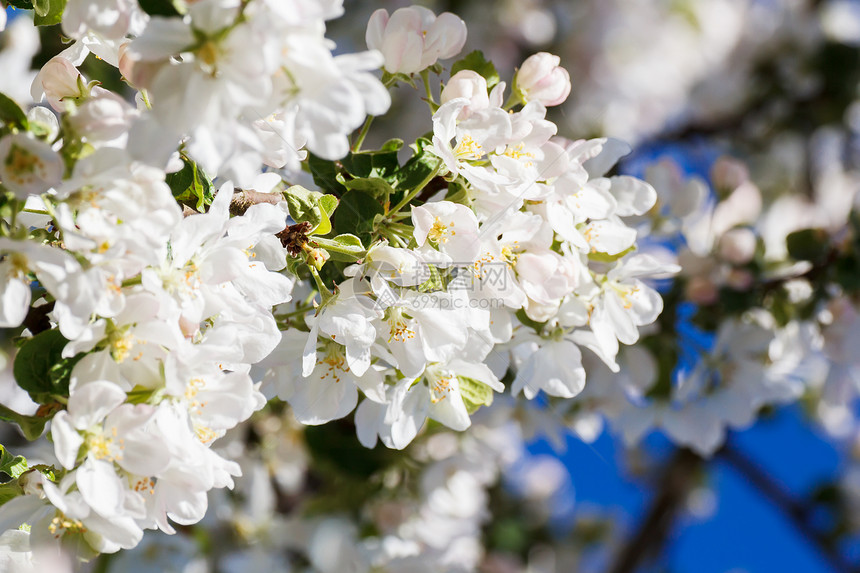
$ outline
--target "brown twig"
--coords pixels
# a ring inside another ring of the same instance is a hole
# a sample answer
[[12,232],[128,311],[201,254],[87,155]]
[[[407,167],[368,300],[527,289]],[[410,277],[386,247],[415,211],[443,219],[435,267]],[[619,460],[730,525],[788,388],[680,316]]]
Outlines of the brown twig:
[[837,549],[824,538],[810,523],[812,508],[796,499],[729,441],[717,454],[784,514],[800,534],[810,542],[831,568],[841,573],[857,572],[860,568],[854,566],[838,553]]
[[235,216],[243,214],[253,205],[262,203],[266,203],[275,205],[284,200],[283,194],[279,193],[263,193],[252,190],[236,190],[231,200],[230,207],[230,213]]
[[644,560],[658,553],[670,531],[673,522],[683,506],[689,492],[695,482],[696,473],[703,466],[703,459],[689,450],[681,449],[674,454],[665,467],[658,483],[658,488],[649,510],[628,542],[622,549],[609,571],[613,573],[633,573]]

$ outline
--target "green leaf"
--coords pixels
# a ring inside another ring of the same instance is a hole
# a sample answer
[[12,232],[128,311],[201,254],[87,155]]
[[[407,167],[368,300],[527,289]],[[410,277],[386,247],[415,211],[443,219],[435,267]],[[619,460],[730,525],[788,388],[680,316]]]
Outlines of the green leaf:
[[367,253],[360,239],[354,235],[350,234],[342,234],[330,239],[326,239],[322,237],[315,237],[313,240],[318,246],[327,250],[331,256],[331,260],[346,262],[354,262],[365,257]]
[[320,207],[324,210],[326,214],[330,217],[332,216],[339,203],[338,198],[333,195],[322,195],[319,200]]
[[34,24],[38,26],[50,26],[58,24],[62,21],[62,17],[66,6],[67,0],[34,0],[34,10],[35,8]]
[[356,178],[365,178],[374,177],[383,178],[390,177],[399,168],[398,151],[403,147],[403,141],[399,139],[392,139],[385,143],[380,150],[357,153],[351,153],[342,160],[342,164],[347,173]]
[[287,189],[284,194],[287,202],[290,215],[295,222],[308,222],[315,227],[320,223],[322,216],[319,205],[322,193],[309,190],[299,185],[294,185]]
[[528,317],[522,308],[515,313],[517,318],[523,325],[533,329],[539,336],[541,334],[546,323],[540,323],[533,320]]
[[26,341],[15,356],[13,367],[14,378],[20,387],[28,392],[35,402],[44,404],[50,402],[54,396],[68,397],[69,382],[72,368],[84,356],[83,352],[72,358],[64,358],[61,353],[68,342],[58,330],[49,330],[40,333]]
[[[144,12],[151,16],[164,16],[169,17],[178,16],[184,13],[184,2],[177,0],[138,0],[139,5]],[[182,13],[178,8],[183,8]]]
[[34,9],[36,16],[40,16],[44,17],[48,14],[50,7],[50,0],[32,0],[33,9]]
[[331,193],[339,197],[347,191],[337,180],[338,169],[336,163],[320,158],[312,153],[308,153],[308,166],[311,172],[314,182],[325,192]]
[[331,232],[332,228],[330,217],[338,205],[338,199],[331,195],[324,195],[317,191],[312,191],[296,184],[286,190],[285,195],[291,218],[297,222],[308,222],[313,226],[309,234],[325,235]]
[[314,467],[325,474],[337,476],[341,484],[352,482],[367,485],[370,477],[399,458],[381,444],[373,449],[368,449],[361,445],[356,437],[354,428],[350,425],[339,423],[330,423],[317,426],[307,426],[304,430],[304,437],[308,452],[315,462]]
[[479,50],[475,50],[453,64],[451,71],[452,76],[462,70],[473,70],[486,79],[487,83],[488,89],[492,89],[500,81],[500,77],[494,65],[486,59],[483,53]]
[[428,138],[422,137],[417,140],[413,147],[416,150],[414,155],[394,174],[392,182],[393,186],[399,191],[405,193],[421,184],[434,171],[438,168],[442,160],[437,156],[424,149],[432,143]]
[[345,180],[338,174],[339,181],[347,188],[361,191],[386,201],[395,191],[393,187],[384,179],[376,177]]
[[213,184],[196,163],[183,156],[183,168],[178,172],[167,174],[165,180],[169,186],[175,199],[178,203],[193,206],[199,212],[205,212],[205,206],[211,204],[214,199]]
[[26,439],[30,441],[34,441],[41,435],[49,418],[34,416],[28,416],[20,414],[3,405],[0,405],[0,420],[11,422],[17,424],[21,429]]
[[308,234],[321,235],[326,235],[330,233],[332,229],[331,218],[340,201],[333,195],[322,195],[319,199],[319,208],[321,212],[321,220],[319,225]]
[[427,280],[418,286],[419,292],[436,292],[444,290],[444,287],[441,276],[437,268],[432,265],[425,265],[423,268],[429,272],[430,276]]
[[635,245],[619,253],[612,255],[600,252],[590,252],[588,255],[589,260],[604,263],[609,263],[617,261],[636,249]]
[[341,201],[334,218],[335,229],[340,233],[352,233],[360,239],[362,243],[370,243],[373,227],[373,221],[375,216],[384,212],[382,205],[369,194],[356,190],[349,190],[341,197]]
[[818,262],[823,261],[830,249],[827,231],[820,229],[803,229],[789,234],[786,239],[786,245],[790,256],[796,260],[804,260],[814,262]]
[[458,376],[460,393],[468,412],[472,414],[482,406],[488,406],[492,404],[494,395],[493,389],[489,386],[482,382],[474,379],[462,376]]
[[2,445],[0,445],[0,471],[6,474],[15,480],[28,469],[28,464],[26,459],[22,455],[14,456]]
[[29,130],[29,123],[25,113],[16,102],[4,94],[0,93],[0,121],[7,125],[23,131]]
[[837,260],[834,266],[834,279],[843,289],[849,293],[857,292],[860,288],[860,260],[855,256],[842,257]]
[[23,488],[15,481],[11,481],[0,485],[0,506],[11,500],[24,494]]
[[17,8],[26,10],[30,10],[34,9],[33,2],[30,0],[7,0],[8,5]]

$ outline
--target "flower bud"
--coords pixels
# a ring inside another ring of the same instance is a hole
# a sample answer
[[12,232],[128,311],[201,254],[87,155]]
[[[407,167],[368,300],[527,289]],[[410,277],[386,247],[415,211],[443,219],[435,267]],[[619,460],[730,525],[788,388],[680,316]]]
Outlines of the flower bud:
[[525,60],[515,76],[514,89],[520,96],[524,102],[536,101],[546,106],[552,106],[560,104],[565,101],[571,91],[571,82],[567,70],[559,66],[560,62],[560,57],[545,52],[541,52],[531,56]]
[[756,246],[756,236],[754,232],[748,228],[733,228],[726,232],[719,240],[718,250],[720,258],[735,265],[742,265],[748,263],[754,257]]
[[154,79],[157,73],[166,65],[164,61],[145,61],[140,59],[130,48],[131,41],[127,41],[119,46],[118,55],[118,68],[125,79],[133,86],[140,89],[145,89],[149,87]]
[[742,269],[732,269],[726,277],[725,284],[734,289],[734,290],[743,291],[747,290],[752,286],[754,278],[749,271]]
[[691,301],[700,305],[711,305],[717,301],[719,294],[718,290],[711,280],[700,276],[696,276],[691,278],[686,287],[686,297]]
[[95,86],[92,92],[92,97],[86,100],[69,118],[70,123],[78,133],[86,138],[89,142],[98,141],[103,142],[113,140],[128,132],[133,119],[137,114],[135,109],[114,93]]
[[323,267],[330,257],[330,255],[326,250],[318,248],[306,248],[306,263],[309,265],[315,267],[318,271]]
[[36,102],[41,101],[43,94],[54,110],[61,112],[65,111],[65,107],[61,100],[65,98],[79,98],[85,95],[84,91],[85,82],[82,76],[69,59],[59,55],[54,57],[45,64],[35,78],[31,88],[31,94]]
[[455,98],[466,98],[470,100],[469,104],[463,108],[462,117],[470,115],[473,111],[477,111],[489,107],[489,99],[486,79],[476,72],[471,70],[462,70],[452,76],[441,92],[441,103],[443,104]]
[[386,9],[380,9],[371,14],[366,33],[366,40],[369,48],[379,50],[384,56],[384,69],[391,73],[414,74],[432,65],[439,59],[451,58],[461,51],[466,39],[466,25],[460,18],[450,13],[443,13],[438,18],[428,9],[417,6],[397,9],[390,17]]
[[60,129],[59,122],[55,114],[49,109],[43,106],[37,106],[30,109],[27,114],[30,132],[42,139],[48,141],[52,141],[56,139],[59,134]]

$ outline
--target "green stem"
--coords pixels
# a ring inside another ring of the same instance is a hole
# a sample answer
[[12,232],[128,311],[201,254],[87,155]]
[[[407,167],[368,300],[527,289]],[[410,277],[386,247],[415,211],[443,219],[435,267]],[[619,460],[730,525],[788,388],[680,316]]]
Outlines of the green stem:
[[122,288],[125,288],[142,284],[142,278],[140,274],[132,278],[127,279],[122,282]]
[[510,95],[505,103],[503,107],[506,111],[511,109],[517,105],[524,103],[518,93],[514,90]]
[[314,305],[307,305],[300,307],[295,310],[288,313],[275,315],[277,319],[286,319],[302,315],[314,309]]
[[420,74],[425,88],[425,92],[426,98],[429,104],[431,104],[431,110],[435,112],[435,108],[438,108],[438,106],[433,95],[429,80],[429,70],[425,68]]
[[328,251],[343,254],[358,260],[364,258],[368,254],[366,250],[357,251],[346,248],[336,241],[322,237],[313,236],[310,240],[314,243]]
[[325,285],[316,268],[311,265],[308,265],[312,276],[313,277],[322,300],[321,301],[323,305],[334,296],[332,293]]
[[389,211],[391,213],[397,213],[411,202],[416,197],[417,197],[430,181],[436,177],[439,172],[442,165],[441,160],[438,165],[428,174],[428,176],[403,198],[394,208]]
[[362,127],[353,145],[352,152],[354,153],[358,153],[365,138],[373,121],[375,116],[368,115],[365,122]]
[[148,97],[145,89],[141,89],[140,92],[142,101],[148,110],[152,110],[152,107]]
[[62,242],[64,238],[62,229],[59,224],[53,204],[43,196],[43,201],[47,213],[51,218],[54,225],[56,229],[58,237]]
[[390,239],[394,242],[401,248],[407,248],[408,243],[406,242],[398,236],[396,235],[391,235]]

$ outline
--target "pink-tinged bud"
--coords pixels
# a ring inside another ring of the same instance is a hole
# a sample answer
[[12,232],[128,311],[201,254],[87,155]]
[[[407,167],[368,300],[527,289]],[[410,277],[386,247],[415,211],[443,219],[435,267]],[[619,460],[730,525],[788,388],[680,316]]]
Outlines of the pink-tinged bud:
[[686,295],[689,300],[700,305],[710,305],[716,302],[718,298],[718,290],[711,280],[700,276],[695,276],[689,281],[686,287]]
[[443,104],[455,98],[466,98],[470,100],[469,104],[463,108],[462,117],[468,116],[473,112],[489,107],[489,99],[486,79],[476,72],[471,70],[462,70],[452,76],[441,92],[441,103]]
[[134,87],[141,89],[145,89],[149,87],[157,73],[165,65],[165,61],[143,61],[135,57],[134,53],[130,49],[131,41],[127,41],[120,45],[118,52],[119,56],[118,61],[118,67],[123,77]]
[[560,67],[560,57],[545,52],[541,52],[531,56],[525,60],[516,75],[514,85],[515,90],[525,102],[537,101],[546,106],[558,105],[566,100],[571,90],[571,84],[569,75],[566,69]]
[[65,107],[61,100],[65,98],[77,98],[85,96],[82,87],[86,83],[82,76],[69,59],[59,55],[54,57],[45,64],[35,78],[31,87],[31,94],[36,102],[41,101],[43,94],[53,109],[59,112],[65,111]]
[[133,118],[137,115],[137,111],[116,94],[98,87],[92,89],[92,97],[86,100],[69,118],[69,122],[79,135],[83,136],[90,142],[99,141],[103,142],[113,140],[127,133],[131,126]]
[[366,33],[366,41],[369,48],[381,51],[384,58],[384,69],[391,73],[414,74],[432,65],[439,59],[451,58],[461,51],[466,39],[466,25],[460,18],[450,13],[443,13],[437,18],[433,12],[423,7],[412,6],[399,9],[389,16],[385,9],[380,9],[371,14]]
[[753,277],[750,272],[742,269],[733,269],[726,278],[725,283],[732,288],[739,291],[747,290],[753,285]]
[[754,256],[757,242],[755,233],[750,228],[735,228],[726,232],[719,240],[718,251],[720,258],[735,265],[742,265],[751,261]]
[[730,191],[735,189],[744,183],[749,180],[749,173],[745,164],[738,160],[728,156],[724,156],[717,159],[711,169],[711,178],[714,185],[720,190]]

